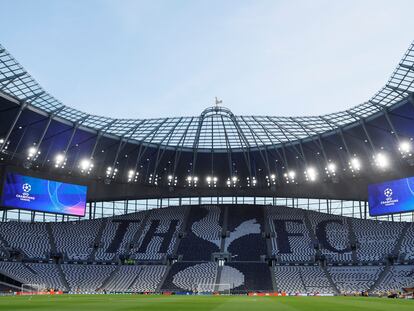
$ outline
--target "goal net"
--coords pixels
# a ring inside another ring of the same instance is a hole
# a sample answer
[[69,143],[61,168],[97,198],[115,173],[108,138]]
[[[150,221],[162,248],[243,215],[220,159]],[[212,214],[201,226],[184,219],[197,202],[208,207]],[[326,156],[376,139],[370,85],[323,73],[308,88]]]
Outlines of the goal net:
[[32,294],[34,295],[46,291],[46,286],[43,284],[22,284],[21,287],[21,292],[24,294],[28,295]]
[[203,283],[197,285],[197,294],[200,295],[208,295],[215,294],[226,295],[230,295],[231,293],[231,288],[230,284],[226,283],[213,283],[203,284]]

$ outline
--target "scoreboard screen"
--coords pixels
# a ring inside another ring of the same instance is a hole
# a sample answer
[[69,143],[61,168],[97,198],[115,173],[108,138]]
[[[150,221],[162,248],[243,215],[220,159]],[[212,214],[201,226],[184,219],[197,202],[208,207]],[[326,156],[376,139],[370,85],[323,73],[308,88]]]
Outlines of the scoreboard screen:
[[9,208],[13,208],[59,214],[85,217],[86,204],[87,187],[82,185],[73,184],[55,181],[46,179],[27,176],[12,172],[6,172],[1,201],[1,206]]
[[403,179],[393,180],[377,184],[372,184],[368,186],[368,196],[370,216],[376,216],[409,212],[414,211],[414,177],[409,177]]

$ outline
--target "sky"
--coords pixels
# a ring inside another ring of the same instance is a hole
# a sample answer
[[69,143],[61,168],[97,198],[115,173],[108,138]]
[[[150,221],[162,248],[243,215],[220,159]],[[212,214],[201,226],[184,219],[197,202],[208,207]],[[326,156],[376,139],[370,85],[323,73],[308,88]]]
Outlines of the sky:
[[174,116],[197,116],[206,108],[212,106],[216,96],[237,115],[297,116],[323,114],[343,110],[366,101],[383,86],[414,38],[414,1],[393,0],[321,1],[277,1],[253,0],[247,1],[185,0],[101,0],[97,1],[89,0],[0,0],[0,42],[47,91],[65,104],[89,113],[120,118],[150,118]]

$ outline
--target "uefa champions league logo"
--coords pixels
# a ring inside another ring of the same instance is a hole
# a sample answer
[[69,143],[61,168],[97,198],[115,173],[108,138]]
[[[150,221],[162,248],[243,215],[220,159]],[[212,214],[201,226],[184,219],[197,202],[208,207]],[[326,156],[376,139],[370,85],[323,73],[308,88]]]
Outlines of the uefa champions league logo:
[[23,192],[21,193],[16,194],[16,198],[17,198],[22,201],[26,202],[30,202],[35,200],[36,199],[32,194],[31,196],[29,192],[32,190],[32,186],[28,183],[26,183],[22,184],[22,188],[21,186]]
[[392,196],[393,192],[391,188],[386,188],[384,191],[384,195],[388,198],[390,198]]
[[[385,200],[382,200],[380,203],[382,206],[389,207],[393,206],[399,202],[399,199],[397,198],[393,198],[394,193],[392,192],[394,191],[390,188],[386,188],[383,193],[385,197]],[[397,195],[398,197],[398,192]]]
[[27,183],[24,183],[22,186],[22,188],[23,192],[28,194],[31,190],[31,185]]

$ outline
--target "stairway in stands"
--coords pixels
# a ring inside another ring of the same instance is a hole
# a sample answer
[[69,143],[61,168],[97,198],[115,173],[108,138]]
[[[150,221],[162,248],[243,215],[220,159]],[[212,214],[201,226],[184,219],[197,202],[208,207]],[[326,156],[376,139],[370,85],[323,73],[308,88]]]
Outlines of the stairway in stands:
[[390,271],[392,266],[388,263],[384,269],[380,274],[374,283],[368,291],[368,293],[372,293],[382,282],[385,277]]
[[51,251],[52,254],[56,254],[57,252],[56,244],[54,236],[52,230],[51,225],[50,223],[46,223],[46,230],[48,234],[50,247]]
[[[223,269],[223,266],[218,266],[217,271],[215,282],[216,284],[220,284],[221,282],[221,277]],[[215,285],[214,291],[218,292],[220,290],[219,285]]]
[[98,245],[100,242],[102,238],[103,232],[105,228],[108,221],[111,221],[108,219],[103,219],[101,223],[101,225],[93,243],[92,250],[92,251],[89,257],[89,260],[95,260],[95,256],[98,249],[99,248],[94,247],[94,245]]
[[57,264],[57,269],[60,277],[62,281],[62,282],[66,288],[67,291],[70,291],[71,289],[64,273],[62,269],[61,264]]
[[399,237],[392,253],[392,255],[396,257],[397,259],[399,255],[402,243],[406,235],[408,229],[409,229],[411,225],[412,224],[407,222],[404,227]]
[[332,278],[332,277],[326,267],[327,266],[323,266],[321,267],[324,273],[324,274],[328,280],[331,286],[334,290],[336,294],[340,294],[340,292],[338,288]]
[[[170,272],[172,265],[169,265],[166,270],[165,273],[162,278],[160,282],[157,287],[155,292],[161,292],[165,282],[166,282],[168,276]],[[131,284],[134,284],[135,282],[137,280],[134,280],[134,283]]]
[[222,231],[221,238],[221,242],[220,251],[223,252],[224,252],[225,246],[225,238],[222,236],[227,237],[228,225],[228,206],[224,206],[221,212],[224,213],[223,218]]
[[277,280],[274,272],[274,267],[270,266],[269,265],[269,269],[272,281],[273,289],[275,291],[279,291]]
[[4,253],[7,257],[10,257],[10,252],[8,250],[9,246],[10,247],[8,242],[1,236],[3,235],[0,235],[0,251]]
[[[190,205],[189,207],[186,208],[185,211],[183,219],[183,223],[181,226],[181,232],[177,232],[174,234],[179,234],[185,232],[187,232],[188,226],[189,217],[191,209]],[[173,257],[175,257],[179,248],[182,238],[177,237],[172,254]]]
[[102,283],[100,287],[97,288],[96,291],[100,291],[106,287],[111,281],[118,272],[120,270],[121,266],[122,265],[118,265],[109,275]]
[[357,256],[357,252],[356,250],[358,246],[357,243],[356,235],[352,224],[352,220],[349,218],[345,218],[346,223],[347,222],[349,230],[349,237],[351,245],[352,245],[356,246],[352,248],[352,261],[353,263],[357,263],[358,259]]

